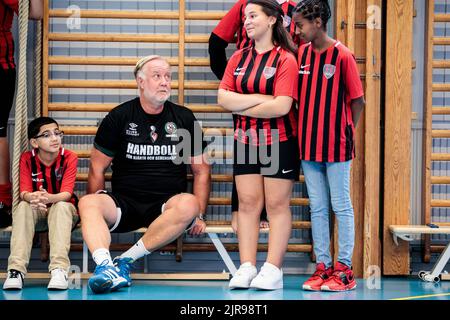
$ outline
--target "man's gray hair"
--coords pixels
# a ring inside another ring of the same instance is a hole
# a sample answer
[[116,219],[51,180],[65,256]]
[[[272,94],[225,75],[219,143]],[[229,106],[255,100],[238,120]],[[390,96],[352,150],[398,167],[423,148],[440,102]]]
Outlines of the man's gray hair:
[[161,60],[165,61],[170,67],[170,64],[168,60],[158,55],[151,55],[144,57],[137,62],[134,69],[134,75],[136,79],[138,75],[141,71],[145,64],[146,64],[151,61],[157,60]]

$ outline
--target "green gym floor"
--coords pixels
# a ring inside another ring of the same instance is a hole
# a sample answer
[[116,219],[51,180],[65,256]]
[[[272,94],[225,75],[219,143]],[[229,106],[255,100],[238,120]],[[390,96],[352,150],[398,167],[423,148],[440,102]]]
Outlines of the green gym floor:
[[237,290],[229,291],[228,286],[228,281],[159,281],[144,280],[134,281],[132,286],[112,293],[102,294],[93,294],[87,286],[87,280],[82,280],[79,287],[65,291],[48,291],[46,287],[49,280],[33,279],[25,279],[24,289],[20,291],[1,291],[0,300],[65,300],[69,301],[86,300],[119,300],[123,301],[138,300],[190,300],[194,301],[215,300],[223,300],[227,301],[236,300],[349,300],[450,300],[450,282],[442,282],[437,284],[424,282],[416,277],[394,278],[383,278],[379,280],[359,280],[356,290],[348,292],[337,293],[315,292],[307,292],[300,289],[300,285],[306,280],[308,276],[284,275],[284,289],[275,291]]

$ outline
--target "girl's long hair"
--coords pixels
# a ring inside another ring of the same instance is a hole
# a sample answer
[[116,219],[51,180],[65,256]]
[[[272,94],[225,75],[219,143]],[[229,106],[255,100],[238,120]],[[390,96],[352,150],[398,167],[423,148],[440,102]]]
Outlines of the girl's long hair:
[[274,44],[281,47],[286,50],[296,55],[297,49],[290,35],[284,26],[284,13],[280,4],[275,0],[247,0],[247,5],[252,4],[259,5],[264,13],[268,16],[272,16],[276,18],[276,22],[273,29],[272,40]]

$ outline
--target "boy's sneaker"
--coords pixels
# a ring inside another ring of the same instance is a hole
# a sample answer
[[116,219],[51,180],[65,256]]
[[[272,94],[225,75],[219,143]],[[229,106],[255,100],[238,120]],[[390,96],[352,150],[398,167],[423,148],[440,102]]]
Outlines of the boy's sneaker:
[[118,272],[120,276],[124,278],[127,282],[126,286],[131,286],[132,280],[130,275],[130,271],[133,267],[134,260],[133,259],[128,257],[123,258],[119,257],[115,257],[113,261],[114,266],[119,270]]
[[123,277],[119,275],[119,271],[116,267],[105,264],[97,265],[97,266],[94,272],[94,275],[89,279],[88,284],[91,289],[94,293],[103,293],[111,291],[114,291],[126,286],[128,282]]
[[229,283],[229,288],[232,289],[247,289],[249,288],[252,281],[257,275],[257,270],[255,266],[254,266],[249,262],[242,264],[239,269],[238,269]]
[[251,288],[263,290],[277,290],[283,288],[283,274],[282,270],[275,266],[271,264],[266,262],[261,268],[260,272],[258,274],[252,281],[250,285]]
[[321,263],[317,264],[315,273],[302,285],[303,290],[312,291],[320,291],[322,286],[327,279],[329,279],[333,272],[333,268],[332,267],[326,268],[324,263]]
[[56,268],[51,271],[51,278],[50,280],[47,288],[50,290],[67,290],[68,288],[68,272],[60,268]]
[[9,270],[8,271],[7,277],[6,279],[3,286],[3,290],[21,290],[23,287],[23,282],[24,274],[17,270],[13,269]]
[[335,265],[333,274],[329,279],[325,281],[321,288],[322,291],[329,291],[336,292],[347,291],[355,289],[357,285],[353,272],[351,268],[339,262],[338,261]]

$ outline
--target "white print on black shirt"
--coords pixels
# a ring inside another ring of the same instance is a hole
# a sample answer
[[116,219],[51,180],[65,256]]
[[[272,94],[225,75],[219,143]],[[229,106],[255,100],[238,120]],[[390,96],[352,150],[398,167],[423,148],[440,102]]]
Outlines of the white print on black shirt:
[[126,158],[133,160],[168,160],[172,161],[176,159],[177,154],[175,145],[144,145],[134,144],[129,142],[127,148]]

